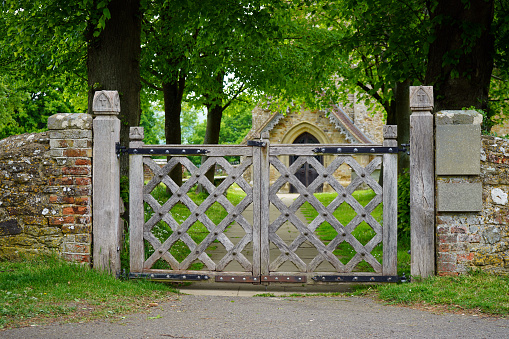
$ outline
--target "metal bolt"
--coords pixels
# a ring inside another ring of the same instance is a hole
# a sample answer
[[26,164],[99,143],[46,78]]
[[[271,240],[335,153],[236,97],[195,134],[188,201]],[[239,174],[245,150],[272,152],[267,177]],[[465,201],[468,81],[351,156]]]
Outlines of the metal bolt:
[[158,253],[163,253],[163,250],[161,249],[157,250],[160,252]]
[[200,177],[200,174],[198,173],[196,173],[196,177]]
[[199,251],[195,251],[195,254],[199,254],[201,252]]
[[365,253],[361,253],[361,256],[365,256]]
[[243,280],[245,281],[246,279],[244,276]]
[[345,235],[346,237],[346,233],[342,233],[343,238]]
[[348,194],[344,193],[343,192],[342,197],[346,197],[347,195]]
[[154,150],[152,149],[150,149],[149,153],[154,153]]
[[275,277],[275,280],[278,280],[278,277]]
[[181,197],[183,195],[181,193],[177,193],[177,197]]
[[310,195],[308,193],[304,193],[304,197],[308,197]]
[[374,153],[376,151],[374,150],[376,149],[372,148],[369,150]]
[[325,148],[323,148],[322,147],[321,152],[325,152]]
[[305,232],[304,235],[307,236],[308,236],[308,232]]
[[362,172],[361,177],[365,177],[365,174],[363,173]]
[[177,230],[177,234],[179,234],[179,235],[183,233],[179,230],[178,232]]
[[358,279],[358,277],[354,277],[353,280],[353,281],[357,281]]
[[391,148],[389,148],[388,151],[391,152],[394,150]]
[[218,234],[218,232],[214,232],[214,235],[217,236]]
[[233,254],[234,256],[238,254],[236,252],[232,252],[232,256]]
[[301,281],[303,279],[299,277],[298,280]]
[[284,175],[286,179],[287,178],[289,177],[289,174],[286,174]]
[[360,215],[364,218],[367,216],[365,215],[367,214],[363,213]]
[[337,152],[341,152],[343,150],[341,148],[337,148]]
[[186,150],[182,150],[182,153],[186,153]]
[[184,275],[184,276],[181,277],[184,279],[188,278]]
[[328,175],[329,174],[323,174],[323,176],[325,179]]
[[285,213],[285,216],[288,217],[289,217],[290,214],[289,213]]
[[233,175],[232,178],[234,181],[236,178],[236,176]]
[[221,280],[223,280],[223,277],[218,278]]
[[288,257],[289,253],[290,252],[285,252],[285,256],[286,254]]
[[169,150],[166,150],[165,153],[168,154],[170,153]]
[[353,151],[355,152],[358,152],[358,149],[356,148],[355,147]]

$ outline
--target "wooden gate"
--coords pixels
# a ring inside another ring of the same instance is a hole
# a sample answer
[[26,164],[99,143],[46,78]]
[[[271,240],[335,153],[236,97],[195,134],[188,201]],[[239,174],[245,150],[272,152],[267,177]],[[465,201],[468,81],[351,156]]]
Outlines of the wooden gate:
[[[129,197],[130,225],[130,277],[184,281],[208,280],[218,282],[245,282],[254,283],[287,282],[310,283],[356,281],[397,281],[396,261],[397,207],[397,151],[395,126],[384,126],[384,145],[320,145],[314,144],[270,145],[266,138],[243,145],[143,145],[143,128],[131,128],[130,159],[130,193]],[[307,164],[313,167],[319,175],[306,187],[296,175],[300,168]],[[330,203],[323,205],[314,193],[319,186],[332,192]],[[170,172],[180,166],[187,175],[181,186],[170,179]],[[339,181],[338,174],[344,166],[350,169],[352,177],[348,185]],[[208,180],[206,174],[210,169],[222,171],[221,182],[215,184]],[[359,188],[365,188],[370,195],[370,201],[363,205],[355,197]],[[347,208],[355,215],[346,222],[337,215],[341,208]],[[383,186],[372,176],[383,165]],[[156,156],[172,156],[162,167],[154,160]],[[358,240],[358,230],[366,229],[370,239]],[[371,160],[363,167],[356,159],[362,154]],[[383,222],[373,216],[383,203]],[[280,193],[292,185],[297,193],[291,196]],[[192,160],[205,156],[206,160],[198,167]],[[317,154],[327,159],[322,165],[316,158]],[[238,157],[234,166],[227,157]],[[304,216],[301,209],[305,203],[308,215]],[[296,160],[290,165],[288,160],[291,155]],[[206,193],[193,193],[198,187]]]

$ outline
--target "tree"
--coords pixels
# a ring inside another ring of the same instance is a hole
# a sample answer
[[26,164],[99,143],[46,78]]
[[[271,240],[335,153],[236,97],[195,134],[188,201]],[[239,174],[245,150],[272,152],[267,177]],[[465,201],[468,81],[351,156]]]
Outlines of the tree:
[[457,0],[437,0],[431,9],[431,20],[433,24],[432,38],[434,38],[429,49],[425,83],[434,86],[435,100],[435,112],[444,109],[461,109],[465,107],[474,107],[486,110],[488,106],[489,87],[493,66],[495,40],[492,29],[494,14],[494,0],[471,0],[467,1]]
[[[24,68],[27,77],[53,78],[62,75],[75,77],[68,84],[82,83],[77,87],[84,88],[88,82],[88,101],[90,110],[94,90],[102,89],[119,90],[121,105],[120,118],[122,122],[121,139],[125,144],[128,139],[129,126],[139,125],[140,115],[140,91],[139,60],[141,17],[140,0],[77,0],[73,1],[53,0],[19,1],[7,0],[2,3],[2,22],[8,29],[4,40],[13,50],[19,66]],[[122,163],[122,172],[127,173],[127,158]]]

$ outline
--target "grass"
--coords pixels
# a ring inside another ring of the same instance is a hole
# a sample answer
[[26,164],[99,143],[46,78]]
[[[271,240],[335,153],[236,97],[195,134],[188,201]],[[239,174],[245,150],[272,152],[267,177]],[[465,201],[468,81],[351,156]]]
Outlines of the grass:
[[[408,242],[400,242],[398,245],[398,270],[399,274],[409,274],[410,270],[410,255],[408,254],[409,246]],[[333,213],[336,219],[345,227],[357,214],[353,208],[346,203],[342,203]],[[365,246],[375,235],[375,231],[365,222],[361,222],[351,234]],[[333,252],[343,264],[348,263],[356,253],[352,246],[346,242],[342,242]],[[326,245],[337,236],[338,232],[328,223],[324,222],[314,231]],[[353,193],[353,197],[364,207],[375,197],[375,193],[371,190],[358,190]],[[310,204],[306,202],[302,208],[303,213],[310,223],[318,216],[318,212]],[[324,206],[328,206],[337,196],[337,193],[318,193],[314,195]],[[371,252],[374,257],[380,262],[382,262],[383,249],[381,242]],[[371,212],[372,217],[380,223],[382,223],[382,203]],[[373,272],[373,268],[367,262],[363,261],[357,265],[355,271]]]
[[504,316],[509,316],[509,276],[502,276],[485,273],[481,271],[474,271],[467,274],[456,276],[436,276],[420,281],[403,284],[388,284],[359,288],[354,294],[361,295],[373,295],[387,303],[411,306],[428,310],[443,310],[455,312],[480,313],[489,315]]
[[[187,233],[197,244],[201,243],[210,232],[207,229],[201,222],[195,222],[189,229]],[[216,225],[220,223],[228,214],[224,207],[216,202],[204,213]],[[179,240],[170,249],[170,253],[177,261],[181,262],[189,255],[191,250],[184,242]],[[177,203],[170,211],[171,215],[177,223],[181,224],[191,215],[191,211],[182,203]],[[152,233],[163,243],[173,232],[169,226],[163,221],[161,221],[153,227]],[[245,192],[240,189],[233,187],[228,190],[227,195],[228,200],[235,206],[246,196]],[[153,190],[151,194],[162,206],[170,197],[166,190],[164,185],[159,185]],[[209,196],[204,193],[189,192],[188,195],[198,206]],[[171,269],[170,265],[165,261],[160,259],[154,264],[152,268],[157,269]],[[145,241],[145,260],[155,251],[151,245]],[[149,220],[155,212],[145,203],[145,221]],[[200,270],[204,264],[200,262],[196,262],[190,266],[189,270]]]
[[122,315],[147,309],[149,303],[174,299],[176,290],[167,285],[140,280],[132,281],[122,281],[104,273],[91,269],[86,266],[67,262],[55,257],[42,257],[35,259],[29,259],[18,262],[0,262],[0,328],[7,328],[50,323],[55,321],[62,322],[80,322],[98,318],[107,318],[118,319]]

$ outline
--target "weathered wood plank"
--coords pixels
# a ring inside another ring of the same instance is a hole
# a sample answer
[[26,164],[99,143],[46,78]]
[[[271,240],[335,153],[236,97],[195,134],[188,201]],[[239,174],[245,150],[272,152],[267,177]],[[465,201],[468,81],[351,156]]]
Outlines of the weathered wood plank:
[[[383,157],[383,242],[383,275],[397,275],[397,187],[397,168],[398,154],[384,154]],[[384,126],[384,141],[383,145],[387,147],[397,147],[397,126]]]
[[412,114],[410,118],[410,184],[411,246],[411,275],[425,278],[435,273],[435,260],[434,187],[434,140],[432,108],[433,98],[432,87],[419,87],[410,87],[411,104]]
[[[142,155],[131,155],[129,169],[129,200],[130,256],[130,271],[134,273],[143,273],[144,259],[144,252],[143,235],[144,223],[143,190],[144,182],[143,159]],[[130,133],[131,141],[128,147],[141,147],[143,144],[143,128],[142,127],[132,128]]]

